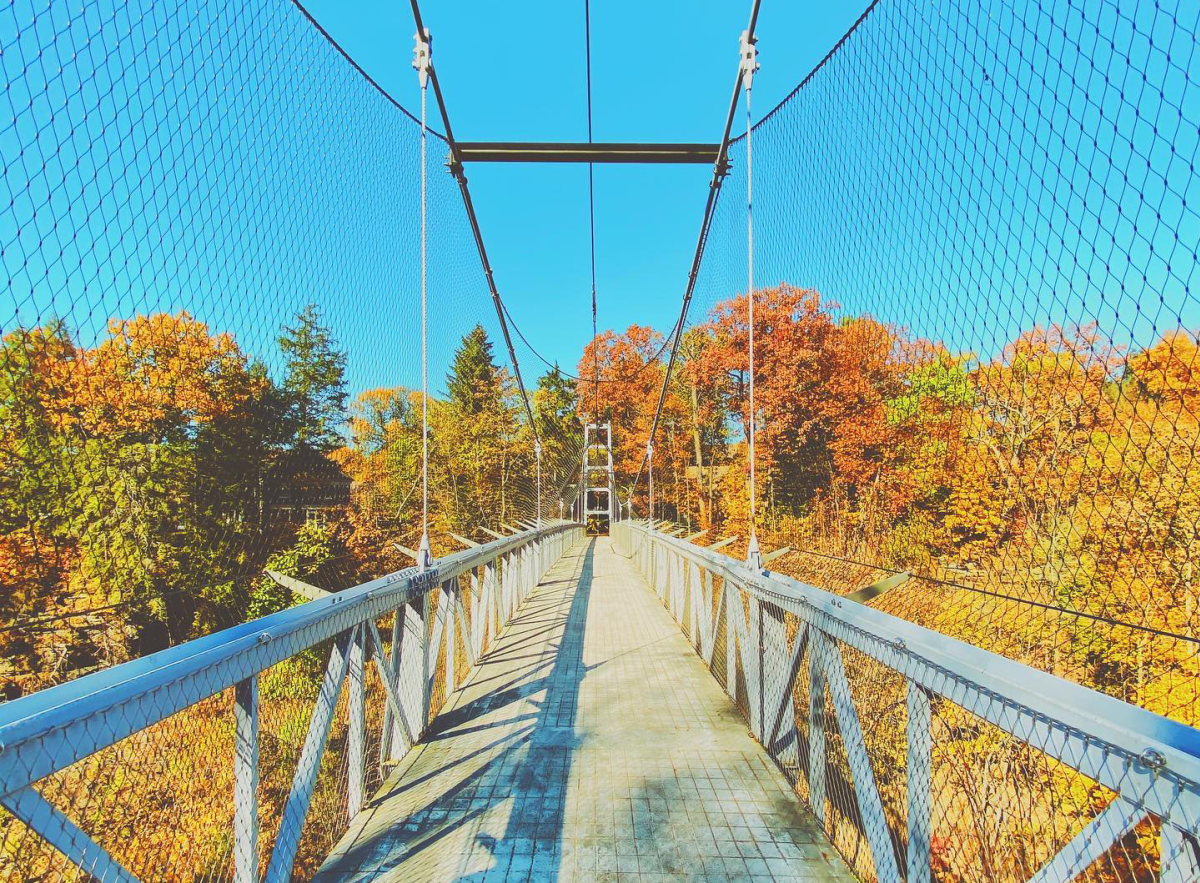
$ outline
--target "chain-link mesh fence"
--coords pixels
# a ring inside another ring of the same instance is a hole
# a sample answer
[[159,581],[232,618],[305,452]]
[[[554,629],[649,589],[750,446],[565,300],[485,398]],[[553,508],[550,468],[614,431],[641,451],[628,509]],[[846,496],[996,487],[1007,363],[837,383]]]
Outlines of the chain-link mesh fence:
[[[771,567],[846,594],[904,572],[872,605],[1187,723],[1200,723],[1200,593],[1195,572],[1200,386],[1195,368],[1200,309],[1192,287],[1200,244],[1196,199],[1200,87],[1195,6],[1178,2],[918,4],[880,0],[800,87],[753,127],[753,156],[758,535],[765,550],[792,549]],[[656,515],[711,532],[702,542],[738,535],[726,554],[741,556],[750,533],[746,446],[748,402],[746,137],[735,141],[655,445]],[[618,418],[617,435],[633,436],[617,468],[628,485],[643,456],[648,420]],[[764,71],[787,42],[762,33]],[[647,486],[643,475],[634,504],[644,514]]]

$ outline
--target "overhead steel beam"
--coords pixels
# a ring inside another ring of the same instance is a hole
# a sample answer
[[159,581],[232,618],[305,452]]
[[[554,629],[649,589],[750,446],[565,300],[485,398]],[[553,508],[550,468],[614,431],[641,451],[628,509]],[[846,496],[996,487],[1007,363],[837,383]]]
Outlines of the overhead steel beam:
[[713,165],[720,154],[721,145],[714,143],[675,143],[671,144],[572,142],[457,142],[458,159],[463,162],[578,163],[667,163],[686,164],[691,163]]

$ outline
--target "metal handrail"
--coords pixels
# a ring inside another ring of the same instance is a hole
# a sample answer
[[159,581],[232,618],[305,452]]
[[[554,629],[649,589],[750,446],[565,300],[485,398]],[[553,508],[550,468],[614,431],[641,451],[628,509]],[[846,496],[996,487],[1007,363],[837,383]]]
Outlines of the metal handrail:
[[652,532],[636,522],[628,522],[631,528],[678,552],[690,561],[723,575],[756,597],[767,600],[804,619],[813,619],[816,612],[863,637],[850,643],[888,665],[877,645],[887,645],[934,671],[951,673],[955,679],[969,681],[979,689],[1018,699],[1024,707],[1063,726],[1077,728],[1135,755],[1156,750],[1163,755],[1167,769],[1200,784],[1200,730],[1057,676],[950,637],[866,605],[845,601],[839,596],[783,574],[767,571],[756,573],[743,562],[660,532]]
[[578,528],[574,523],[558,522],[447,555],[423,573],[413,566],[311,601],[4,703],[0,705],[0,799],[11,797],[41,779],[209,697],[214,696],[299,653],[385,615],[472,570],[536,542]]

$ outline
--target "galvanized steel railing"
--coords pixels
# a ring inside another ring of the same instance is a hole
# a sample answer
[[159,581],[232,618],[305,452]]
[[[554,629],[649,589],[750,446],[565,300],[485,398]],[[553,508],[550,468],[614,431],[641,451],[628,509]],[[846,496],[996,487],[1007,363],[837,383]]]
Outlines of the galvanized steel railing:
[[[363,805],[372,784],[422,736],[438,709],[553,562],[583,531],[579,525],[561,522],[443,557],[426,573],[411,568],[0,706],[0,802],[12,815],[0,814],[0,880],[89,879],[108,881],[233,879],[236,883],[291,880],[303,836],[316,837],[328,848]],[[316,790],[343,803],[344,810],[311,822],[322,830],[306,828]],[[337,761],[331,764],[326,747],[338,718]],[[260,780],[264,751],[272,757],[272,782]],[[262,703],[271,704],[273,726],[260,728]],[[259,833],[264,820],[272,825],[273,849]],[[320,595],[321,591],[292,580],[301,594]],[[198,814],[205,830],[193,829]]]
[[1073,880],[1194,882],[1200,879],[1200,731],[779,574],[754,571],[739,561],[627,520],[613,528],[618,547],[632,556],[703,660],[744,714],[752,731],[793,783],[838,849],[861,878],[885,883],[975,880],[1068,883]]

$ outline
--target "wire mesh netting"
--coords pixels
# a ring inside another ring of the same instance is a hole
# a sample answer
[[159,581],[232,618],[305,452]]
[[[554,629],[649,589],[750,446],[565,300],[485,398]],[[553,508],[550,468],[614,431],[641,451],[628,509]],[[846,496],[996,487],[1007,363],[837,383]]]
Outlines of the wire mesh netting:
[[[0,7],[0,66],[5,86],[1,141],[0,267],[9,299],[0,323],[0,696],[9,701],[291,607],[320,592],[345,589],[410,565],[422,530],[421,435],[420,124],[353,64],[296,3],[17,3]],[[484,541],[558,511],[558,494],[578,468],[580,443],[571,383],[552,377],[529,388],[543,451],[540,507],[534,441],[458,184],[446,166],[448,144],[430,132],[428,170],[429,530],[435,557]],[[200,702],[162,717],[153,707],[129,713],[156,722],[91,754],[60,745],[73,764],[4,799],[43,799],[69,821],[40,814],[37,834],[0,808],[0,880],[118,879],[101,864],[82,870],[58,850],[77,848],[95,862],[89,837],[140,880],[226,880],[235,874],[235,754],[239,747],[234,690],[193,687]],[[330,673],[341,652],[350,673],[336,692],[304,822],[296,832],[294,877],[307,880],[346,830],[356,799],[374,791],[404,745],[379,745],[398,730],[376,668],[360,655],[373,644],[362,631],[359,650],[338,649],[348,636],[305,647],[258,675],[258,861],[265,870]],[[445,587],[431,591],[429,615],[409,614],[409,660],[428,650],[433,689],[425,700],[424,668],[400,665],[398,689],[434,714],[511,611],[491,607],[500,590],[482,570],[464,577],[456,621]],[[351,772],[359,681],[366,762],[361,784]],[[391,616],[379,620],[383,657],[392,652]]]
[[[880,1],[797,90],[753,127],[758,530],[764,549],[793,549],[770,566],[844,593],[902,571],[914,576],[871,602],[884,609],[1187,723],[1200,723],[1200,591],[1195,570],[1200,392],[1196,360],[1200,305],[1192,289],[1200,241],[1196,201],[1200,86],[1195,5],[1170,2],[925,4]],[[723,551],[744,556],[750,516],[747,488],[747,141],[735,141],[655,446],[656,515],[741,540]],[[647,423],[618,415],[617,434],[634,434],[617,466],[628,485],[643,455]],[[764,66],[781,46],[763,34]],[[634,503],[645,513],[647,487],[643,476]]]
[[[1194,162],[1200,145],[1196,10],[1180,2],[918,4],[880,0],[810,78],[754,128],[758,533],[766,549],[792,548],[770,566],[845,594],[872,585],[872,606],[1189,724],[1200,722],[1197,587],[1198,304],[1190,288],[1200,246]],[[8,700],[288,607],[300,599],[266,570],[334,591],[405,566],[421,532],[419,124],[342,54],[295,2],[71,5],[15,0],[0,10],[0,62],[5,84],[0,264],[8,291],[0,374],[0,686]],[[851,631],[805,629],[798,615],[676,561],[655,575],[690,639],[862,879],[892,880],[911,862],[915,811],[928,818],[928,870],[934,880],[1027,880],[1068,846],[1086,879],[1108,882],[1200,873],[1196,826],[1183,801],[1147,808],[1058,749],[1072,734],[1045,722],[1019,738],[1003,728],[981,691],[935,696],[897,674],[898,653]],[[553,369],[531,388],[534,427],[527,422],[456,181],[443,167],[447,144],[430,134],[430,527],[436,555],[509,529],[575,496],[583,420],[612,421],[616,473],[627,483],[640,471],[671,339],[642,325],[593,340],[573,377]],[[227,687],[44,778],[35,791],[142,879],[228,879],[234,874],[236,695]],[[736,142],[655,445],[655,515],[737,540],[724,552],[744,556],[752,515],[747,494],[746,138]],[[298,773],[312,772],[311,810],[295,833],[296,876],[307,879],[346,830],[359,785],[349,763],[361,694],[368,790],[387,772],[390,709],[374,667],[362,672],[344,633],[273,665],[258,676],[261,740],[257,791],[264,864]],[[465,573],[425,596],[451,619],[417,618],[421,674],[401,685],[435,714],[480,649],[507,613],[481,599],[528,566],[507,560],[499,574]],[[43,838],[0,810],[0,880],[88,879]],[[328,714],[328,748],[304,771],[306,743],[317,715]],[[339,661],[352,672],[323,713],[319,699]],[[1107,746],[1102,749],[1133,781],[1145,759]],[[543,446],[542,498],[537,500],[534,428]],[[786,683],[777,709],[765,705],[765,683]]]
[[[14,2],[0,10],[6,113],[0,132],[5,209],[0,214],[0,261],[10,302],[3,320],[0,414],[0,580],[0,681],[8,698],[279,608],[291,596],[262,576],[266,567],[336,590],[411,562],[391,544],[417,547],[421,520],[420,397],[419,123],[364,76],[293,3],[85,4]],[[533,518],[537,510],[533,440],[507,357],[458,186],[445,167],[447,145],[429,136],[429,362],[431,401],[430,507],[435,553],[459,547],[447,531],[482,539],[479,529]],[[559,511],[555,491],[576,463],[579,443],[567,413],[571,386],[536,391],[547,510]]]

